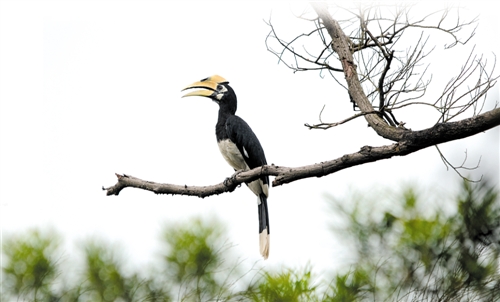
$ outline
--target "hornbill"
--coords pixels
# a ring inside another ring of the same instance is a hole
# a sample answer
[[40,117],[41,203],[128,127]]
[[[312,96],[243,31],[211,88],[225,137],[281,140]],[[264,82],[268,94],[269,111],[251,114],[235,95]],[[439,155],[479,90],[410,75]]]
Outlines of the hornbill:
[[[182,97],[193,96],[201,96],[210,98],[219,105],[218,120],[215,129],[218,146],[222,155],[229,165],[236,171],[246,171],[267,164],[263,149],[258,139],[252,130],[246,122],[235,114],[237,107],[237,98],[233,89],[229,86],[229,82],[218,75],[214,75],[192,84],[183,89],[201,88],[201,90],[197,90],[187,93]],[[259,224],[259,233],[260,253],[266,260],[269,255],[270,235],[267,199],[269,195],[269,176],[261,176],[259,179],[247,184],[250,190],[257,196]]]

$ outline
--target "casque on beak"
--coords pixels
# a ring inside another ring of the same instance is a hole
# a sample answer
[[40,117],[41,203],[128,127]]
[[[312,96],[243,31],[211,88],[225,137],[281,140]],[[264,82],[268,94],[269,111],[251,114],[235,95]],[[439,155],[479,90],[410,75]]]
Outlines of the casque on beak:
[[204,79],[200,81],[195,82],[181,90],[182,91],[189,89],[201,88],[200,90],[196,90],[188,93],[182,96],[183,97],[194,96],[199,96],[210,97],[216,91],[218,84],[222,83],[226,83],[229,82],[220,76],[216,75],[212,76]]

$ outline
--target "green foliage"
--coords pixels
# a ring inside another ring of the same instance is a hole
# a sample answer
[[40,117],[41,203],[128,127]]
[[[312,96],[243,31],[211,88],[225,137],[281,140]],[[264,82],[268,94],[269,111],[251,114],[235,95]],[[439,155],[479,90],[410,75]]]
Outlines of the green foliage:
[[118,297],[122,297],[126,300],[130,300],[129,292],[127,291],[126,280],[121,271],[120,265],[113,254],[112,250],[94,242],[90,242],[86,248],[86,278],[89,284],[88,289],[94,293],[95,293],[92,298],[95,301],[115,301]]
[[[486,184],[474,186],[464,181],[460,195],[455,201],[438,199],[425,202],[411,189],[405,191],[401,203],[392,202],[385,210],[381,204],[365,200],[353,199],[353,209],[346,209],[350,202],[336,203],[336,209],[340,209],[345,215],[347,222],[345,228],[339,231],[350,234],[349,240],[354,240],[358,257],[352,273],[347,274],[352,280],[356,279],[355,274],[361,271],[368,272],[369,279],[361,278],[361,287],[345,300],[360,300],[365,289],[371,289],[373,296],[365,300],[408,300],[475,301],[500,299],[499,249],[500,243],[500,207],[498,195],[494,189]],[[458,210],[452,215],[447,214],[442,210],[431,205],[454,205]],[[337,290],[343,286],[336,285]]]
[[93,240],[85,244],[85,262],[83,287],[72,294],[78,298],[74,301],[169,301],[170,299],[166,291],[165,286],[160,286],[155,283],[153,278],[142,278],[137,274],[133,274],[129,275],[125,273],[123,262],[117,254],[116,250],[104,243]]
[[[63,266],[57,253],[60,241],[58,235],[53,233],[44,233],[34,230],[20,236],[12,236],[4,241],[2,252],[6,256],[3,268],[4,279],[2,286],[2,301],[114,301],[170,301],[163,287],[158,287],[152,279],[138,277],[138,275],[126,276],[122,262],[118,261],[114,250],[105,244],[90,240],[85,246],[85,267],[81,276],[74,284],[64,285],[65,278],[68,273],[61,274],[61,270]],[[76,269],[71,265],[72,270]]]
[[[185,223],[167,226],[161,234],[166,246],[153,271],[144,270],[133,272],[114,247],[97,240],[89,240],[83,245],[84,265],[78,268],[70,266],[74,278],[68,278],[68,266],[63,263],[67,257],[61,257],[59,235],[34,231],[6,238],[3,245],[4,260],[2,264],[3,275],[1,301],[274,301],[486,301],[500,301],[500,206],[498,192],[486,183],[475,185],[464,182],[460,193],[455,199],[424,198],[410,188],[392,199],[389,194],[371,194],[377,197],[376,203],[357,194],[336,203],[336,214],[343,218],[344,226],[337,229],[348,244],[353,244],[353,254],[358,256],[353,263],[348,263],[345,272],[334,272],[331,280],[323,280],[313,277],[312,268],[294,269],[285,268],[280,271],[242,270],[239,262],[232,262],[224,226],[215,221],[191,220]],[[447,213],[433,205],[447,207]],[[337,226],[341,223],[336,219]]]
[[373,286],[371,283],[370,277],[371,277],[369,272],[363,271],[359,268],[356,268],[356,270],[345,274],[339,274],[335,277],[334,282],[331,287],[332,294],[327,296],[326,301],[359,301],[369,296],[373,291]]
[[260,279],[255,289],[248,292],[248,296],[254,301],[284,302],[313,301],[318,301],[317,292],[317,286],[312,286],[312,273],[310,268],[307,268],[302,271],[298,271],[290,269],[286,269],[282,272],[276,273],[265,272],[262,279]]
[[167,252],[164,256],[166,267],[166,272],[169,280],[173,280],[179,294],[178,300],[195,301],[226,300],[231,296],[230,288],[235,282],[231,280],[237,273],[237,267],[225,267],[225,261],[228,257],[227,249],[228,247],[224,240],[224,227],[219,223],[215,221],[203,221],[199,219],[194,219],[186,224],[169,225],[163,233],[163,237],[167,246]]
[[33,230],[18,237],[7,238],[2,247],[6,265],[2,267],[5,278],[4,285],[10,289],[10,295],[34,301],[49,301],[53,300],[52,287],[57,271],[56,266],[57,260],[56,251],[59,245],[59,238],[56,234],[43,233]]

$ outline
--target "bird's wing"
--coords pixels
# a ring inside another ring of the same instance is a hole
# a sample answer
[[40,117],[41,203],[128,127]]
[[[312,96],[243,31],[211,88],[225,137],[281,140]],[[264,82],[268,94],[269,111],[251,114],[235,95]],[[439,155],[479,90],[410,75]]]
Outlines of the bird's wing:
[[[257,137],[248,124],[244,120],[237,116],[233,115],[228,118],[225,125],[227,134],[229,138],[237,147],[250,169],[264,165],[267,165],[267,163],[264,151]],[[269,184],[269,176],[262,176],[262,180],[264,184]]]
[[[256,135],[245,121],[239,117],[233,115],[228,118],[225,125],[227,134],[230,140],[235,144],[249,168],[252,169],[267,164],[263,149]],[[259,230],[259,242],[261,255],[266,259],[269,257],[270,234],[268,208],[267,201],[269,182],[269,176],[260,176],[260,181],[255,181],[250,184],[248,184],[251,190],[255,193],[251,186],[254,184],[260,184],[263,193],[257,194],[258,198]]]

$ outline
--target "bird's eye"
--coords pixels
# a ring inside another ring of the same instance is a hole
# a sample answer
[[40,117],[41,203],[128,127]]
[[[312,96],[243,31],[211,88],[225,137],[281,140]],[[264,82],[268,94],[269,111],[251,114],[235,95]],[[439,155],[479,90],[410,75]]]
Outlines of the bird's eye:
[[222,85],[218,85],[217,88],[217,90],[222,90],[223,88],[223,86]]

